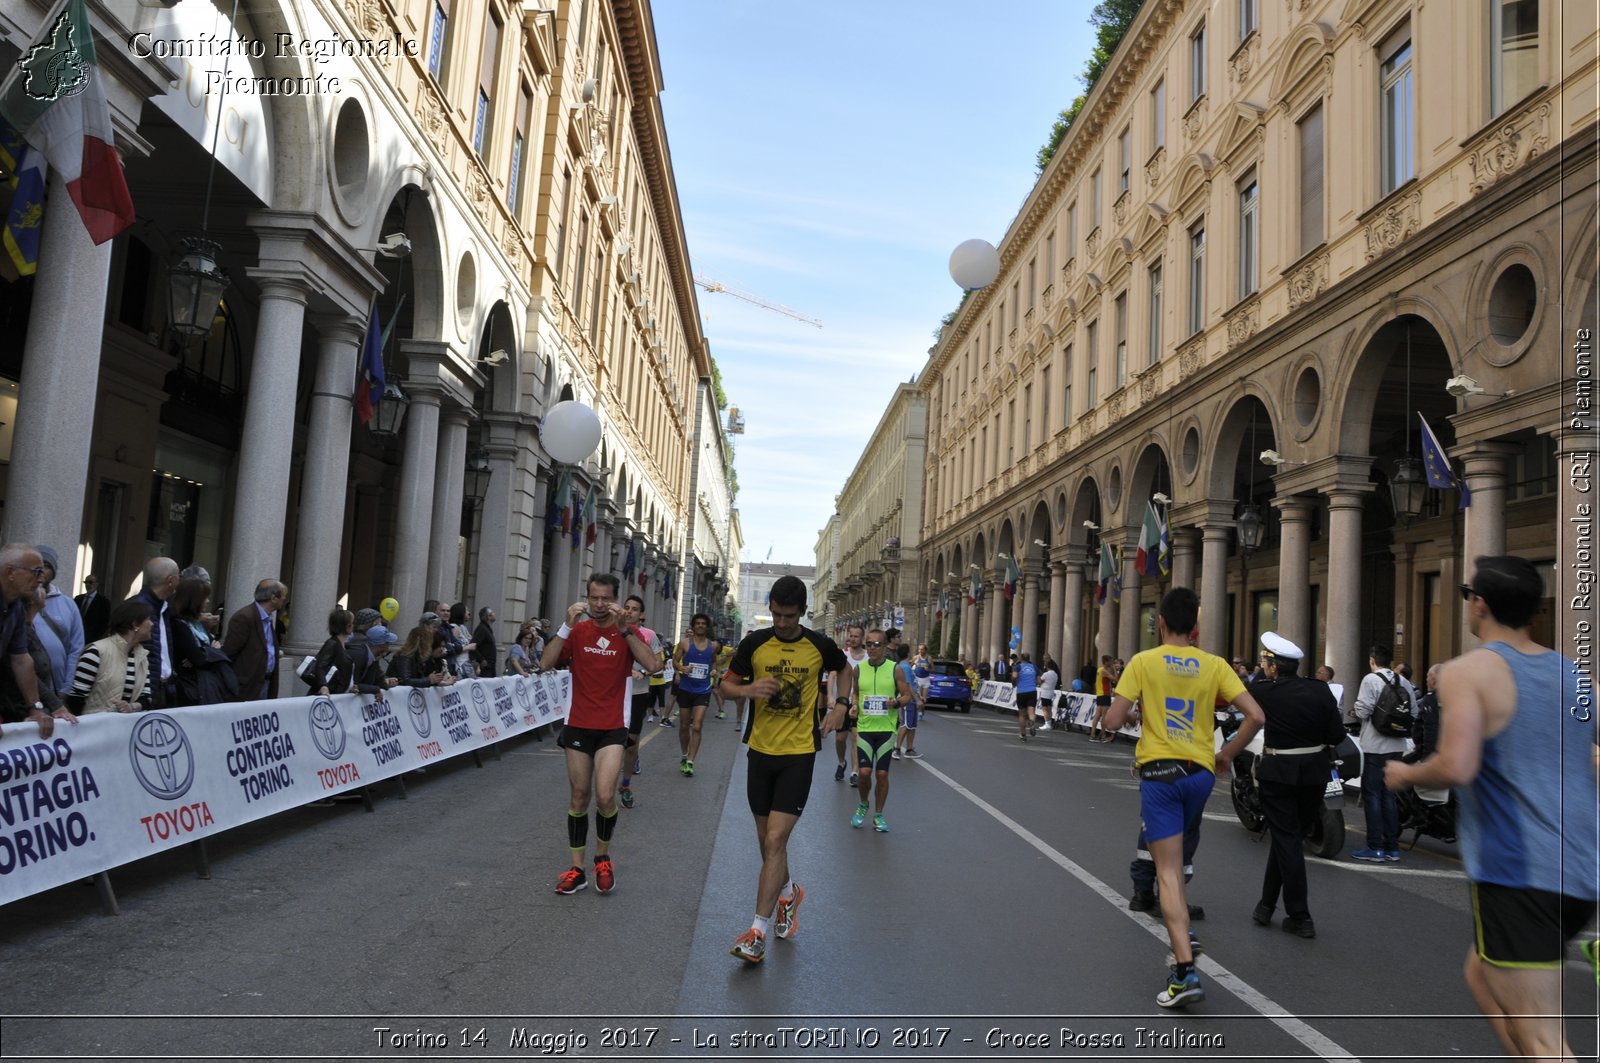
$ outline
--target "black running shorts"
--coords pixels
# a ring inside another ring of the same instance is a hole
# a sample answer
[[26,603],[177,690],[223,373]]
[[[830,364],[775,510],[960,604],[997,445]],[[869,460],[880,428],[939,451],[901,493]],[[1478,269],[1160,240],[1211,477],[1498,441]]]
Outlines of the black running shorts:
[[601,729],[581,728],[565,724],[557,740],[557,746],[586,754],[592,757],[601,749],[611,745],[626,746],[628,738],[627,728]]
[[709,704],[711,699],[711,694],[709,690],[702,692],[694,692],[685,690],[680,687],[675,690],[677,703],[680,709],[706,708]]
[[798,817],[803,812],[810,790],[815,761],[815,752],[780,756],[749,750],[747,754],[747,799],[752,813],[758,817],[767,817],[771,812],[787,813]]
[[856,736],[856,753],[857,769],[864,771],[876,770],[887,773],[892,762],[891,752],[894,747],[896,731],[857,731]]
[[630,747],[637,744],[637,740],[642,731],[651,703],[651,697],[648,691],[631,694],[630,715],[627,730],[630,737],[628,743]]
[[1019,709],[1030,709],[1035,707],[1037,703],[1037,695],[1036,691],[1031,691],[1027,692],[1018,692],[1015,696],[1016,704]]
[[1563,962],[1566,944],[1585,929],[1596,912],[1597,903],[1543,890],[1474,882],[1470,885],[1477,952],[1481,959],[1494,966],[1559,968]]

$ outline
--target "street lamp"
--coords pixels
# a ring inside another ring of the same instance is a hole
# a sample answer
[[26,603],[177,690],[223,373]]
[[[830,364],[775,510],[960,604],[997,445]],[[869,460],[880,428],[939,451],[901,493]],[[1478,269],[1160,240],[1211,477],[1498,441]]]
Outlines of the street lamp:
[[486,496],[492,474],[492,466],[487,449],[480,445],[470,453],[466,463],[464,484],[466,497],[474,503],[481,502]]
[[1394,472],[1390,478],[1389,485],[1391,499],[1396,515],[1408,523],[1422,512],[1428,485],[1420,467],[1421,463],[1411,457],[1407,456],[1396,459]]
[[202,236],[190,236],[180,240],[183,249],[178,262],[170,267],[168,274],[169,324],[176,331],[190,337],[204,336],[210,334],[223,295],[228,287],[228,275],[216,262],[221,249],[219,244]]
[[409,404],[409,399],[397,383],[390,382],[386,384],[368,431],[382,439],[393,439],[399,436]]
[[1236,519],[1236,528],[1241,550],[1247,554],[1253,552],[1260,547],[1263,535],[1264,522],[1259,509],[1253,502],[1246,502],[1242,507]]

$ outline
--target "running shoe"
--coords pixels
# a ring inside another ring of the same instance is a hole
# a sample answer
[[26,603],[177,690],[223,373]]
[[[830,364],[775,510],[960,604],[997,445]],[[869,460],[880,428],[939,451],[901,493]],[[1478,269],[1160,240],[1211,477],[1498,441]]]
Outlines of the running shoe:
[[695,773],[694,762],[691,760],[685,760],[683,767],[683,774],[687,777],[693,777]]
[[1597,985],[1600,985],[1600,939],[1591,939],[1580,943],[1580,951],[1594,967]]
[[681,756],[679,769],[681,774],[690,774],[687,770],[688,760],[687,756]]
[[750,964],[758,964],[763,961],[765,952],[765,939],[761,932],[752,927],[738,938],[730,951],[732,955]]
[[1180,1008],[1205,1000],[1205,992],[1197,972],[1192,970],[1186,975],[1180,978],[1175,967],[1169,972],[1166,985],[1156,998],[1156,1003],[1163,1008]]
[[848,785],[852,787],[856,787],[859,779],[859,773],[853,770],[848,777]]
[[631,774],[636,775],[642,774],[642,763],[637,757],[633,763]]
[[789,898],[779,897],[774,923],[776,935],[779,939],[789,939],[793,937],[797,928],[797,909],[805,897],[805,890],[796,882],[793,896]]
[[1038,730],[1048,732],[1054,729],[1052,722],[1047,720]]
[[716,719],[721,720],[726,718],[725,710],[719,710],[716,715]]
[[615,880],[612,862],[609,856],[598,856],[595,862],[595,879],[598,892],[602,894],[609,894],[615,888]]
[[1025,743],[1029,740],[1028,734],[1024,732],[1019,734],[1019,739]]
[[891,751],[891,759],[896,760],[902,759],[902,752],[897,748]]
[[887,833],[890,829],[882,813],[875,813],[873,819],[874,831],[881,833]]
[[1275,908],[1264,903],[1258,903],[1253,910],[1251,917],[1253,922],[1259,926],[1270,926]]
[[851,818],[851,826],[854,828],[859,828],[864,824],[868,811],[868,807],[865,802],[861,802],[856,808]]
[[843,781],[846,769],[846,765],[844,762],[840,762],[836,767],[834,775],[835,781]]
[[907,749],[904,753],[904,757],[910,759],[921,759],[923,755],[918,751],[914,749]]
[[1396,849],[1384,850],[1384,858],[1387,863],[1398,863],[1401,859],[1401,853]]
[[1386,851],[1369,847],[1356,850],[1350,854],[1353,859],[1365,862],[1374,863],[1385,862],[1387,858]]
[[634,805],[634,796],[631,787],[621,787],[618,792],[618,796],[619,802],[623,808],[631,809]]
[[585,889],[587,885],[587,876],[581,867],[573,866],[561,875],[555,887],[555,892],[564,895],[570,895]]

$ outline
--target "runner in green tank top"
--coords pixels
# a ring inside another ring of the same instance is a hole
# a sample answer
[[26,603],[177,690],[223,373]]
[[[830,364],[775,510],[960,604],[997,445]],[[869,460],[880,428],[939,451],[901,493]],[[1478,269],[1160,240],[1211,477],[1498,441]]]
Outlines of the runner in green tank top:
[[887,658],[887,639],[882,629],[871,629],[864,642],[868,657],[857,666],[857,716],[856,720],[858,768],[857,789],[861,799],[851,819],[851,827],[860,828],[866,820],[869,797],[876,777],[876,791],[873,820],[875,830],[882,833],[889,830],[883,814],[889,791],[889,769],[902,706],[913,703],[915,696],[901,669]]

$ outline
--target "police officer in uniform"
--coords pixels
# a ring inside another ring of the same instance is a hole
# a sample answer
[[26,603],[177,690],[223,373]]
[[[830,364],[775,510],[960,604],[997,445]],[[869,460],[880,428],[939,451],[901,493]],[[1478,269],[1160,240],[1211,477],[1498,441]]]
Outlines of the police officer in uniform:
[[1305,861],[1302,843],[1317,821],[1330,773],[1329,747],[1337,745],[1346,738],[1337,703],[1327,685],[1296,674],[1304,654],[1299,647],[1271,630],[1261,637],[1264,679],[1249,688],[1265,714],[1263,755],[1257,760],[1256,775],[1271,842],[1260,902],[1251,915],[1257,925],[1269,926],[1281,891],[1286,914],[1281,929],[1304,938],[1316,937],[1308,906]]

